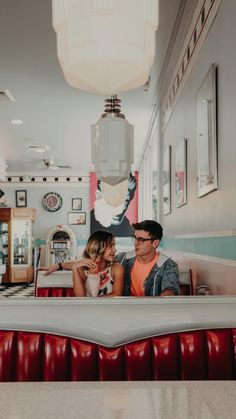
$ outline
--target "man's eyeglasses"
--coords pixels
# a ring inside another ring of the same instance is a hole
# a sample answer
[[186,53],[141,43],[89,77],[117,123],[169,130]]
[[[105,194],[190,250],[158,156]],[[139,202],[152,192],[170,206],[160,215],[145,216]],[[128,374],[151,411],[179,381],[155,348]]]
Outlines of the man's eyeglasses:
[[134,241],[136,241],[141,244],[142,244],[147,241],[153,241],[156,239],[152,238],[146,238],[138,237],[133,234],[131,237]]

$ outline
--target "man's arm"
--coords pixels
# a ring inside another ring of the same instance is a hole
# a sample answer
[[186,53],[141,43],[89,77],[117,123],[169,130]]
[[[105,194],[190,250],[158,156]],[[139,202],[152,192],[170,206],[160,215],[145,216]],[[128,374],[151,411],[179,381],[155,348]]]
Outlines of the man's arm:
[[169,296],[180,295],[179,278],[179,272],[177,263],[172,260],[173,259],[168,259],[165,265],[165,268],[163,274],[161,288],[161,296]]

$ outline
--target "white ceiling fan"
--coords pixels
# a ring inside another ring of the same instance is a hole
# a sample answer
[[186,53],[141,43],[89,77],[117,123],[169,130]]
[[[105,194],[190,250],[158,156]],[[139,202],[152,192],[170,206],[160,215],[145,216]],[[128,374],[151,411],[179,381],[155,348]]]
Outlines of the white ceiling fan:
[[68,165],[64,165],[56,164],[54,159],[43,159],[44,168],[49,169],[57,170],[58,169],[72,169],[72,166]]

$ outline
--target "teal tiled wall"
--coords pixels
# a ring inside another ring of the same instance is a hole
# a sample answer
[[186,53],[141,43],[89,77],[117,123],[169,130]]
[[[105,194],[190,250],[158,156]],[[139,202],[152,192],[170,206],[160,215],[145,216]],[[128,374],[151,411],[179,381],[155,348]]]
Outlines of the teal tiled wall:
[[163,238],[160,247],[164,249],[194,253],[214,257],[236,260],[236,236],[222,237],[201,237],[189,238]]

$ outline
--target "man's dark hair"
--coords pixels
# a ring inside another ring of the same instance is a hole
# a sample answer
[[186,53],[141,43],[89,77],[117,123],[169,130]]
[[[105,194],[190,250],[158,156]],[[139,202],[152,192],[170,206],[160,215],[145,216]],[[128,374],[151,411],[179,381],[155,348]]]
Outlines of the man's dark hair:
[[163,235],[163,229],[161,225],[157,222],[152,220],[144,220],[144,221],[132,224],[133,228],[136,230],[143,230],[149,233],[152,238],[155,239],[161,240]]

